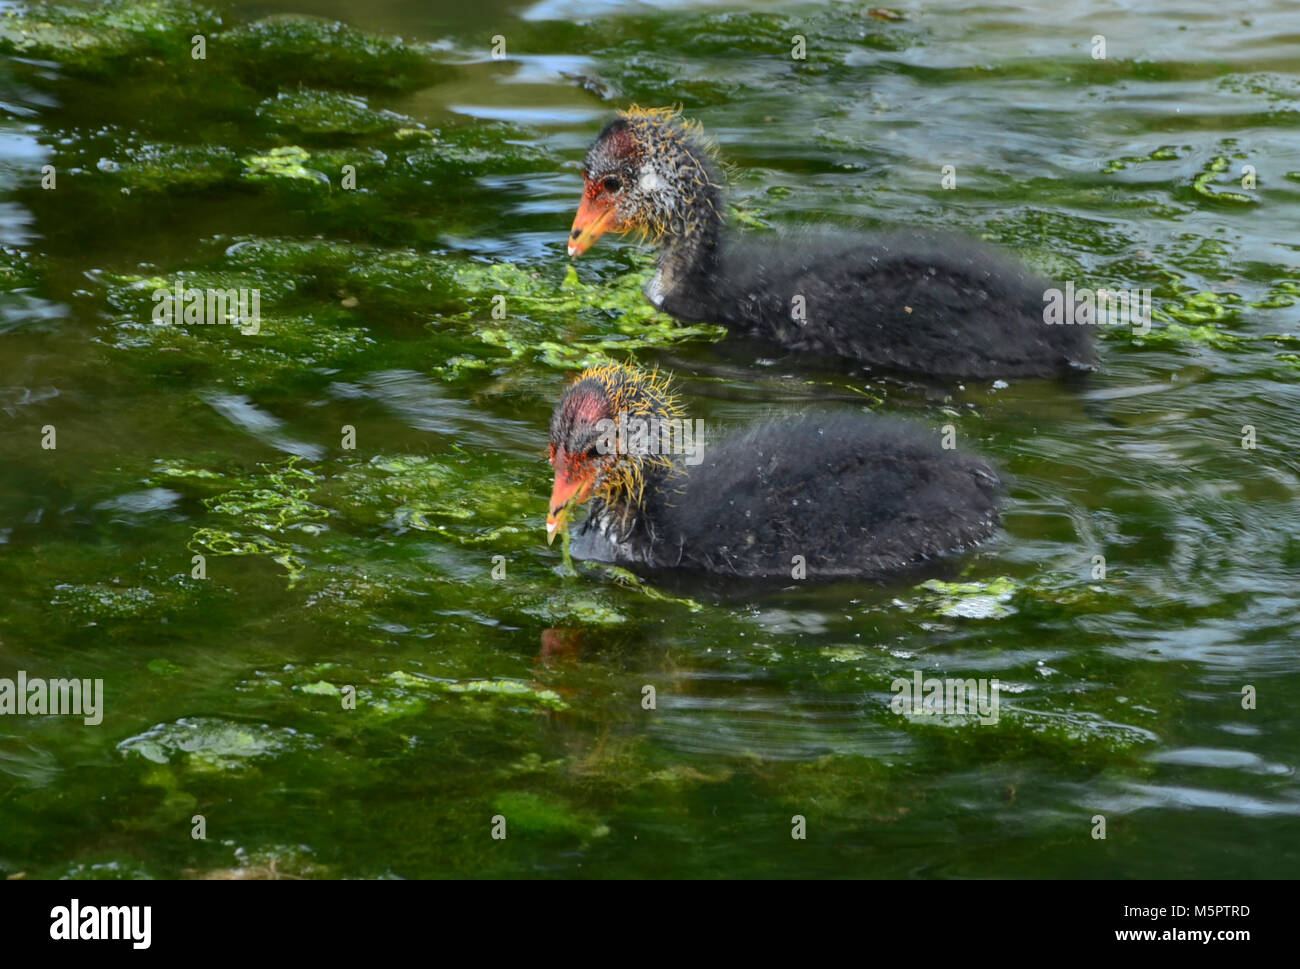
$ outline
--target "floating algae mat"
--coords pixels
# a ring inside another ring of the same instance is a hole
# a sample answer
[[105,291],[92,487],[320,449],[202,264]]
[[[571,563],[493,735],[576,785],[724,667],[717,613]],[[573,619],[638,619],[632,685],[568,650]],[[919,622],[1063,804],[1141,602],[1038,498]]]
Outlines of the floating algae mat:
[[[0,16],[0,573],[0,711],[8,678],[103,680],[103,722],[62,715],[0,716],[0,875],[6,878],[267,880],[496,877],[1293,878],[1300,849],[1295,724],[1300,721],[1300,463],[1299,80],[1277,2],[1238,18],[1113,9],[1099,28],[1061,32],[1096,15],[1081,3],[1003,12],[943,3],[894,11],[843,4],[525,4],[487,12],[449,3],[245,5],[164,0],[9,3]],[[998,466],[1004,495],[999,532],[976,550],[891,583],[780,581],[754,588],[573,560],[547,538],[550,414],[573,375],[614,361],[671,374],[706,436],[816,408],[897,414]],[[1099,370],[1076,382],[970,380],[958,385],[885,377],[673,320],[646,300],[653,244],[611,234],[576,262],[566,256],[587,147],[617,109],[679,106],[708,132],[728,170],[727,222],[797,255],[804,227],[926,229],[984,239],[1074,288],[1149,294],[1150,327],[1098,325]],[[898,686],[916,679],[998,695],[997,718],[893,708]],[[211,319],[186,294],[230,293]]]

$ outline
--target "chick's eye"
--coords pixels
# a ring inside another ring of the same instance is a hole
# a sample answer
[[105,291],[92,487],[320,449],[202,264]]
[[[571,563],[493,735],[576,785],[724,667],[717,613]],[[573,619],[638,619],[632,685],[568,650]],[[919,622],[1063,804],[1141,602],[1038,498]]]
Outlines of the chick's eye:
[[605,191],[612,194],[620,191],[622,187],[622,181],[618,176],[610,175],[603,179],[602,184]]

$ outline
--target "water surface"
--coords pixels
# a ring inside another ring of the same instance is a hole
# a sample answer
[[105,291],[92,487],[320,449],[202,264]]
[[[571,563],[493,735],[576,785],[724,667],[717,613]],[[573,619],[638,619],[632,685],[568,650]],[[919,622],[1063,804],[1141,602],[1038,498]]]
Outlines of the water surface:
[[[1288,877],[1300,861],[1300,696],[1298,332],[1300,188],[1300,25],[1293,4],[904,3],[886,20],[855,4],[540,1],[187,4],[161,2],[0,9],[0,342],[0,675],[102,677],[107,709],[99,727],[68,717],[0,717],[0,874],[33,877],[855,876],[860,877]],[[935,584],[801,586],[752,593],[568,571],[545,537],[547,417],[570,373],[608,356],[676,372],[692,415],[719,429],[806,405],[901,413],[996,460],[1010,481],[1004,531]],[[1078,388],[1035,380],[934,387],[815,367],[656,316],[638,295],[651,263],[635,243],[606,238],[571,271],[564,251],[585,149],[604,121],[628,104],[679,105],[711,134],[732,172],[733,220],[758,233],[817,223],[920,226],[992,239],[1057,281],[1151,290],[1158,316],[1146,338],[1115,327],[1100,334],[1101,370]],[[998,678],[1004,688],[998,725],[899,716],[889,710],[892,680],[925,676]],[[153,326],[151,291],[176,284],[260,289],[263,330]],[[807,60],[791,60],[793,35],[807,38]]]

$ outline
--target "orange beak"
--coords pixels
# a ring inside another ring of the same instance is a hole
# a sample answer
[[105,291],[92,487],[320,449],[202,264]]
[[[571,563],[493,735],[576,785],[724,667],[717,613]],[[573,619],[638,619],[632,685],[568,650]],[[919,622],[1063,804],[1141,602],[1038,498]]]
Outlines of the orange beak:
[[616,224],[616,205],[611,199],[586,196],[580,205],[573,223],[568,246],[569,255],[576,258],[586,252],[597,239]]
[[572,481],[561,468],[557,468],[550,503],[550,510],[547,520],[547,544],[552,544],[558,532],[565,527],[569,504],[580,504],[589,498],[595,476],[584,477]]

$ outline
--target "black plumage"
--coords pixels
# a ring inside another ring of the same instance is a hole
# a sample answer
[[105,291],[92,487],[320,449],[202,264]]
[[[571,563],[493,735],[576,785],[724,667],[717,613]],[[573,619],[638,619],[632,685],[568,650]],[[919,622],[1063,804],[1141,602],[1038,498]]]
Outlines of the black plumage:
[[[571,552],[577,558],[659,569],[677,569],[749,577],[792,577],[801,559],[808,578],[879,577],[922,566],[987,538],[997,529],[999,481],[990,466],[979,458],[941,447],[937,434],[906,423],[853,413],[815,412],[769,420],[718,440],[707,436],[698,466],[688,467],[680,458],[644,463],[633,478],[638,487],[624,488],[616,462],[637,460],[629,455],[601,456],[572,474],[563,465],[567,456],[590,448],[590,421],[599,411],[591,407],[591,380],[572,387],[556,409],[551,443],[560,457],[556,478],[591,475],[591,510],[573,530]],[[573,419],[579,408],[587,418]]]
[[950,379],[1062,376],[1092,368],[1092,338],[1087,326],[1048,324],[1043,317],[1048,284],[988,245],[967,238],[911,232],[731,237],[723,232],[722,184],[718,169],[693,128],[670,113],[630,111],[607,127],[589,151],[585,164],[585,193],[571,236],[570,253],[580,255],[605,231],[644,230],[658,241],[658,272],[646,287],[647,298],[666,313],[683,321],[720,323],[736,333],[798,351],[849,358],[879,370]]
[[717,261],[685,276],[679,284],[659,297],[658,307],[676,319],[723,324],[736,334],[775,343],[789,350],[850,358],[877,370],[948,379],[1063,376],[1088,369],[1092,357],[1089,332],[1084,326],[1050,325],[1042,321],[1046,286],[990,247],[963,238],[942,242],[922,234],[892,233],[802,240],[779,247],[771,240],[746,239],[723,245]]

